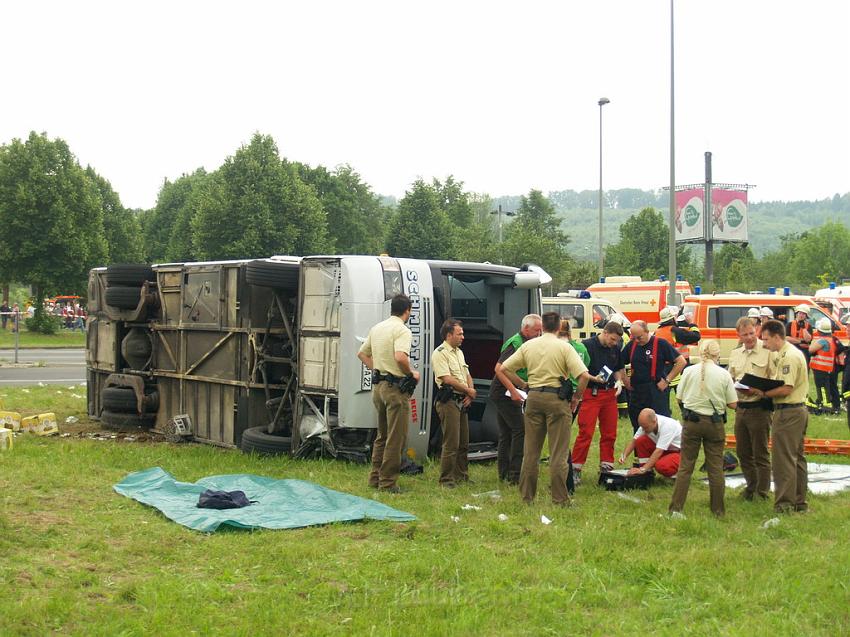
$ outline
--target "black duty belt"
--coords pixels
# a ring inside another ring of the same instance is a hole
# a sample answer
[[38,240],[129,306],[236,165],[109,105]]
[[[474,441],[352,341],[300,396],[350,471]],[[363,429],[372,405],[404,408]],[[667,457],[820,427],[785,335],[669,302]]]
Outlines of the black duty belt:
[[760,408],[764,409],[765,408],[761,401],[753,401],[751,402],[738,402],[737,408],[745,410],[748,409]]
[[559,392],[559,388],[544,386],[546,387],[537,387],[529,388],[528,392],[537,392],[552,393],[557,395]]
[[403,378],[395,376],[391,374],[377,370],[373,370],[373,376],[376,383],[383,382],[387,382],[391,384],[397,384],[401,382]]
[[775,404],[775,408],[780,410],[792,408],[804,407],[804,403],[783,403],[781,404]]

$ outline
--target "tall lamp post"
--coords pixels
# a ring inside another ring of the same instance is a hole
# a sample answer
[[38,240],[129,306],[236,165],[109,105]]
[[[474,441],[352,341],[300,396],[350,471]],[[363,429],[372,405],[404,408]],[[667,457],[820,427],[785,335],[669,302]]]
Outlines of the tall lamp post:
[[[498,241],[500,245],[503,239],[502,224],[502,215],[511,216],[515,216],[517,212],[503,210],[501,204],[499,204],[498,209],[490,212],[489,214],[498,215]],[[499,262],[501,263],[501,256],[500,254]]]
[[669,223],[669,242],[668,246],[669,254],[668,262],[669,276],[669,286],[667,300],[668,305],[676,305],[676,268],[675,215],[675,126],[674,110],[675,105],[674,76],[674,0],[670,0],[670,158]]
[[601,280],[603,276],[604,264],[603,241],[603,195],[602,172],[602,107],[610,102],[609,98],[603,97],[598,100],[599,110],[599,202],[598,225],[598,276]]

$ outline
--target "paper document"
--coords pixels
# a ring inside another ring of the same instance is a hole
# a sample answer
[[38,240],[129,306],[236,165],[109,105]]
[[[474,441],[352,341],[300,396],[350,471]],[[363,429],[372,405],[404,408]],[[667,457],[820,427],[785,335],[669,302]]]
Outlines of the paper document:
[[746,390],[750,389],[750,387],[741,383],[737,381],[734,384],[734,388],[738,390]]
[[[527,392],[517,388],[516,392],[517,391],[521,397],[524,402],[526,400],[528,396]],[[509,390],[505,390],[505,396],[509,398],[511,398],[511,394]]]
[[607,366],[603,366],[599,372],[598,376],[607,382],[611,375],[613,371]]

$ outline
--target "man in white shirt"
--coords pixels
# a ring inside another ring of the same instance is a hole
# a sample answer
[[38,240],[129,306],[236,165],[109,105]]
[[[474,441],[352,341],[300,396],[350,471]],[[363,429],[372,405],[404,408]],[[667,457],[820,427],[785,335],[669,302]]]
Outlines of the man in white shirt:
[[636,450],[640,468],[633,468],[629,470],[628,475],[634,475],[643,474],[654,470],[666,477],[674,478],[679,468],[680,460],[681,438],[682,428],[681,424],[673,418],[657,415],[655,411],[650,408],[645,408],[639,413],[638,420],[639,427],[618,460],[620,464],[624,463],[631,453]]

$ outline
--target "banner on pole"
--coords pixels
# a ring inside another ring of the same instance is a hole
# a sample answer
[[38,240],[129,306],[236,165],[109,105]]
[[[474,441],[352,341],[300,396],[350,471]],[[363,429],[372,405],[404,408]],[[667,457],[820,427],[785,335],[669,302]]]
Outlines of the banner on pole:
[[700,188],[676,191],[676,210],[675,214],[676,242],[695,242],[705,239],[704,204],[704,189]]
[[738,242],[748,242],[747,195],[747,191],[712,189],[711,201],[712,213],[712,239],[717,241]]

